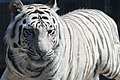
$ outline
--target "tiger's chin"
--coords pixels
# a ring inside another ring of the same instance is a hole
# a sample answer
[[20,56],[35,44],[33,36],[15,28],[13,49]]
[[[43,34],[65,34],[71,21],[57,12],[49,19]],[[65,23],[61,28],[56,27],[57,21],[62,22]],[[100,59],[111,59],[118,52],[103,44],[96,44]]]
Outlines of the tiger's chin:
[[[29,66],[26,67],[27,70],[30,70],[27,72],[27,76],[31,77],[32,76],[34,75],[34,76],[39,76],[40,73],[42,72],[42,70],[44,70],[44,68],[49,65],[54,60],[55,56],[54,56],[54,51],[51,52],[50,53],[46,53],[44,56],[31,56],[31,57],[29,57],[29,59],[30,61],[28,61],[29,62]],[[34,73],[36,73],[36,75],[34,75]],[[33,74],[32,73],[33,73]],[[31,74],[32,74],[32,75]]]
[[53,60],[55,58],[53,56],[49,57],[51,56],[45,56],[43,57],[39,57],[41,58],[36,57],[38,58],[33,57],[29,57],[30,61],[32,65],[36,65],[40,67],[44,67],[48,65],[47,64]]
[[48,66],[54,59],[53,55],[49,56],[45,55],[44,56],[39,58],[36,56],[35,58],[35,56],[31,58],[29,56],[29,59],[28,64],[30,65],[26,66],[26,70],[27,68],[26,72],[27,71],[26,76],[31,77],[35,77],[40,75],[42,71],[42,69],[43,71],[46,66],[48,67]]
[[[37,53],[33,54],[35,55],[31,55],[29,52],[29,54],[27,53],[29,59],[32,65],[36,65],[40,67],[44,67],[49,63],[54,60],[55,56],[55,54],[53,50],[50,51],[46,53],[40,53],[42,52]],[[43,54],[45,55],[40,55]],[[36,52],[37,52],[37,51],[36,50]]]
[[24,75],[29,76],[27,77],[39,75],[41,71],[44,67],[48,66],[50,62],[51,63],[54,59],[55,58],[54,53],[55,55],[54,51],[52,51],[49,53],[47,53],[43,56],[38,55],[38,53],[35,54],[37,55],[30,55],[32,56],[28,55],[27,50],[22,49],[18,48],[14,49],[9,49],[8,52],[9,53],[8,56],[8,61],[6,62],[9,62],[10,60],[11,64],[8,64],[8,67],[11,68],[13,68],[9,66],[13,65],[12,66],[17,68],[17,71]]

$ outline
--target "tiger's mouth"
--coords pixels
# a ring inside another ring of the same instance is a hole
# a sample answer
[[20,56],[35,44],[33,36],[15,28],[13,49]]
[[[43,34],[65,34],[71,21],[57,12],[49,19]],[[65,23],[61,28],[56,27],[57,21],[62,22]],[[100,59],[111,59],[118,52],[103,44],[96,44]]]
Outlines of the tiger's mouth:
[[28,49],[27,54],[30,59],[30,60],[38,62],[43,62],[51,60],[54,58],[54,50],[50,50],[47,52],[43,52],[39,50],[34,51],[30,52]]
[[39,65],[40,67],[44,67],[45,66],[50,62],[54,60],[55,56],[54,55],[54,51],[53,50],[46,53],[41,52],[36,50],[36,53],[32,54],[31,53],[27,53],[29,58],[33,65]]

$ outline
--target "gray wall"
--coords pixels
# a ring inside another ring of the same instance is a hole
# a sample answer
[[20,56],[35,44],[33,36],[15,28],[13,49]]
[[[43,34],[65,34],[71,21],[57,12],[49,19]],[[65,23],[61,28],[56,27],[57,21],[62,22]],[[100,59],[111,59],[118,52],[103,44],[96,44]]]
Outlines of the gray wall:
[[8,5],[7,3],[4,3],[0,4],[0,75],[1,75],[3,70],[5,67],[5,47],[3,38],[5,33],[5,31],[9,22],[9,18],[8,11],[7,6],[8,8],[7,4]]

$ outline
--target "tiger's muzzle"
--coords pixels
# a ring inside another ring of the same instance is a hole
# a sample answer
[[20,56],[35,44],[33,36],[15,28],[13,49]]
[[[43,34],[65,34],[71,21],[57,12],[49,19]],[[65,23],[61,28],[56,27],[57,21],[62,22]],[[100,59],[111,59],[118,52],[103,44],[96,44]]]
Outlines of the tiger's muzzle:
[[33,49],[31,50],[33,50],[30,54],[30,51],[28,54],[30,58],[30,59],[35,60],[33,61],[44,59],[42,60],[47,60],[53,58],[54,52],[54,51],[50,42],[48,41],[46,40],[48,39],[44,39],[37,41],[36,44],[33,45]]

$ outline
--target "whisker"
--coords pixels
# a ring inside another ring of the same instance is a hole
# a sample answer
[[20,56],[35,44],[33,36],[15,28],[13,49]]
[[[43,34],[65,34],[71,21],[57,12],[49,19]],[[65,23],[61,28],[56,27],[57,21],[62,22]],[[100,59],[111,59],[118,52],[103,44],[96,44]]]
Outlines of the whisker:
[[21,59],[16,62],[16,64],[20,63],[21,61],[25,60],[25,57]]
[[20,55],[16,54],[18,55],[14,54],[16,55],[11,55],[11,59],[14,59],[12,60],[22,58],[26,55],[24,54]]

